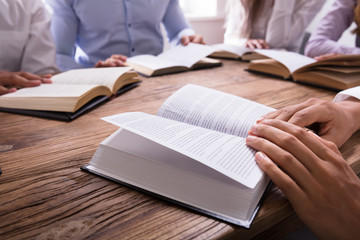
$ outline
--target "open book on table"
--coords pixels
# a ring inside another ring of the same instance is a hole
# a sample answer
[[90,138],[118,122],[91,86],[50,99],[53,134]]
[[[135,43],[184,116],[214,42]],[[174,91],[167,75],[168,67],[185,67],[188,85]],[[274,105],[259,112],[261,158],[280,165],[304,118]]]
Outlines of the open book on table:
[[128,58],[125,64],[128,66],[132,67],[138,72],[146,76],[151,76],[168,74],[173,73],[182,72],[191,70],[204,68],[221,66],[221,61],[215,59],[207,58],[206,57],[216,50],[212,46],[190,43],[187,46],[179,45],[164,52],[156,56],[150,55],[140,55]]
[[256,51],[246,47],[242,47],[223,43],[212,45],[212,46],[216,48],[216,51],[212,53],[209,57],[221,58],[236,59],[247,61],[268,58],[265,56],[257,53]]
[[136,86],[139,82],[138,74],[129,67],[117,68],[100,68],[78,69],[72,70],[52,76],[52,84],[43,84],[37,87],[19,89],[18,91],[0,96],[0,111],[15,113],[62,120],[72,120],[88,110],[110,99],[111,96],[117,96],[126,91]]
[[102,118],[121,128],[100,144],[90,162],[86,165],[82,169],[166,199],[200,212],[242,226],[249,227],[257,211],[261,199],[269,183],[269,179],[256,164],[254,156],[255,151],[246,146],[245,138],[252,125],[263,115],[274,109],[233,95],[195,85],[186,85],[168,98],[159,109],[157,116],[139,112],[124,113]]
[[270,58],[271,59],[253,60],[249,65],[248,70],[256,72],[268,74],[281,77],[285,79],[291,79],[294,81],[320,86],[332,89],[342,90],[360,85],[360,55],[338,55],[326,60],[318,61],[314,59],[297,53],[277,50],[256,50],[256,52]]

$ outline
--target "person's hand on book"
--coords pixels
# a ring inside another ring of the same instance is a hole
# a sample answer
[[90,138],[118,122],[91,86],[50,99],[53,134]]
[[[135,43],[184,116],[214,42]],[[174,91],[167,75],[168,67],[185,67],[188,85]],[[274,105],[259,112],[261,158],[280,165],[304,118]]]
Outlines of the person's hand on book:
[[191,42],[192,43],[205,44],[205,42],[202,36],[203,35],[199,35],[197,34],[195,35],[191,35],[183,36],[180,41],[182,45],[186,46],[187,45]]
[[252,49],[268,49],[270,48],[268,44],[265,40],[261,39],[248,39],[245,44],[245,47]]
[[43,83],[51,83],[51,74],[47,74],[39,76],[39,75],[34,74],[26,72],[14,72],[0,71],[0,95],[1,95],[9,93],[14,92],[18,89],[16,88],[33,87],[38,86],[42,84]]
[[301,127],[308,127],[314,130],[318,135],[327,140],[334,142],[339,147],[343,145],[352,134],[360,128],[360,101],[354,98],[350,98],[345,101],[335,103],[319,99],[312,98],[302,103],[289,106],[274,112],[269,113],[264,117],[266,118],[283,120]]
[[286,122],[274,119],[264,119],[257,124],[253,126],[247,138],[247,145],[259,151],[255,154],[256,161],[259,166],[285,194],[299,217],[310,229],[316,235],[321,239],[357,239],[360,235],[360,180],[342,157],[335,144],[319,137],[310,131]]
[[316,60],[319,61],[330,59],[341,54],[336,53],[330,53],[328,54],[321,55],[313,58]]
[[95,65],[96,68],[103,67],[121,67],[125,66],[125,63],[127,59],[127,57],[123,55],[117,54],[115,54],[108,58],[104,61],[98,61]]

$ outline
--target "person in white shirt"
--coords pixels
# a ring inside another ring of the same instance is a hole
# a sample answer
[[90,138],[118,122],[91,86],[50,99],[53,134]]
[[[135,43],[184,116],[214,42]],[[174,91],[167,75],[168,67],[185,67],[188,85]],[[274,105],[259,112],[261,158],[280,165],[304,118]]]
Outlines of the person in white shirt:
[[[360,86],[340,92],[332,102],[316,99],[311,99],[303,103],[290,106],[268,114],[257,122],[252,128],[247,139],[247,145],[257,150],[255,160],[259,166],[283,192],[304,224],[320,239],[357,239],[360,235],[360,181],[358,177],[341,155],[338,149],[353,133],[360,129]],[[314,123],[319,123],[319,136],[303,127]]]
[[15,91],[17,87],[28,87],[40,85],[42,83],[50,83],[49,74],[58,72],[56,61],[56,54],[55,45],[50,30],[50,17],[41,0],[0,0],[0,95],[6,93]]
[[324,4],[325,0],[228,0],[227,10],[228,10],[226,26],[226,31],[224,37],[224,43],[244,47],[248,47],[252,49],[257,48],[277,48],[297,52],[301,43],[302,37],[306,28]]

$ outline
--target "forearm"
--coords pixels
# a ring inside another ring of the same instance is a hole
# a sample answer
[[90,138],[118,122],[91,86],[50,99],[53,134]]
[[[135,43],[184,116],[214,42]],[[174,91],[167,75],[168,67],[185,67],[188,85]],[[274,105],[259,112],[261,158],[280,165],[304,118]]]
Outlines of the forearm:
[[78,27],[79,23],[75,12],[72,8],[72,1],[68,0],[56,1],[58,0],[47,0],[48,4],[53,8],[53,14],[51,24],[51,31],[54,38],[55,43],[56,47],[56,59],[59,67],[62,71],[82,67],[75,60],[74,58],[76,46],[76,40],[78,31]]
[[178,0],[172,0],[170,2],[163,20],[163,23],[167,32],[170,41],[172,45],[176,45],[180,43],[180,40],[182,36],[187,35],[194,35],[195,33],[186,19],[179,5]]
[[83,68],[83,66],[75,61],[73,57],[69,55],[65,54],[57,53],[56,56],[56,60],[58,64],[60,70],[63,71],[71,70],[72,69]]
[[305,55],[306,55],[310,57],[316,57],[322,55],[331,53],[346,54],[360,54],[360,48],[344,46],[335,41],[328,39],[312,39],[306,44]]
[[306,46],[305,54],[311,57],[314,57],[322,55],[331,53],[348,54],[360,54],[360,49],[352,47],[348,47],[340,45],[337,41],[339,40],[343,33],[351,24],[353,20],[354,13],[353,12],[354,4],[354,0],[343,0],[341,1],[335,1],[335,2],[325,17],[321,20],[316,29],[312,34]]

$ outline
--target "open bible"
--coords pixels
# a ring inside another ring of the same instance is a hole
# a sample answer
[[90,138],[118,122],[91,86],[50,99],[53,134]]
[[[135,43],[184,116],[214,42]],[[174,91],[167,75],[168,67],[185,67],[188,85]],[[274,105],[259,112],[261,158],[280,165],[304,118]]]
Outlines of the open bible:
[[221,61],[215,59],[207,58],[206,57],[215,51],[215,48],[205,45],[190,43],[187,46],[179,45],[168,50],[156,56],[150,55],[140,55],[128,58],[125,64],[128,66],[133,67],[135,70],[143,75],[148,76],[162,75],[167,74],[181,72],[197,69],[221,66]]
[[212,45],[212,46],[216,48],[216,51],[212,53],[209,57],[220,58],[236,59],[246,61],[261,59],[267,58],[267,57],[256,52],[256,51],[246,47],[242,47],[223,43]]
[[277,50],[256,50],[256,52],[271,59],[253,60],[249,65],[248,70],[261,73],[264,73],[280,77],[286,79],[290,79],[296,82],[300,82],[327,88],[342,90],[360,85],[360,55],[338,55],[325,60],[317,61],[314,59],[297,53]]
[[78,69],[72,70],[52,76],[52,84],[43,84],[37,87],[19,89],[18,91],[0,96],[0,111],[30,115],[61,120],[72,120],[82,114],[86,111],[108,100],[113,96],[117,96],[124,92],[133,88],[140,82],[137,73],[128,67],[119,68],[100,68]]
[[102,118],[121,128],[100,144],[90,162],[86,165],[82,169],[149,193],[189,208],[240,226],[249,227],[257,211],[261,199],[269,184],[269,179],[256,164],[254,156],[255,151],[246,146],[245,138],[252,125],[262,116],[274,109],[254,102],[222,92],[195,85],[186,85],[168,98],[159,109],[157,116],[139,112],[124,113]]

